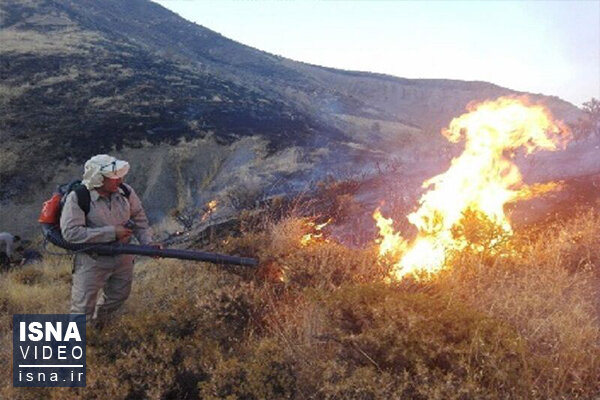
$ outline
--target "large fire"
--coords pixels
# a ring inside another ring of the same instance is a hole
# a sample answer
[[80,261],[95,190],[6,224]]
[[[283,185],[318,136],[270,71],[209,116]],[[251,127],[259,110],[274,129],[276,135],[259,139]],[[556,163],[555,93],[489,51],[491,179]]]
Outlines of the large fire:
[[526,199],[557,188],[559,184],[524,185],[519,168],[511,161],[516,151],[523,148],[527,155],[537,150],[555,150],[561,145],[565,145],[570,133],[564,124],[555,120],[543,106],[529,104],[523,99],[501,97],[494,101],[489,101],[469,106],[468,113],[452,120],[448,128],[441,133],[451,142],[465,141],[465,149],[460,156],[452,160],[450,168],[445,172],[423,182],[423,189],[430,189],[419,199],[419,208],[406,218],[418,229],[417,237],[409,242],[394,230],[391,219],[384,218],[378,208],[373,215],[379,229],[380,239],[379,255],[395,259],[392,276],[399,279],[411,274],[417,278],[437,273],[445,267],[449,252],[464,249],[469,243],[465,237],[456,234],[456,228],[467,211],[472,211],[483,216],[499,227],[504,234],[512,234],[512,228],[504,212],[504,205],[512,201]]

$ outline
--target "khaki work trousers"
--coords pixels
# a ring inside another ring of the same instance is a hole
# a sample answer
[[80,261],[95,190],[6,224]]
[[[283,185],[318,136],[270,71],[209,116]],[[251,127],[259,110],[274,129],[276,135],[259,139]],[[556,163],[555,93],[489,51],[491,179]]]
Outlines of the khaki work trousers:
[[[86,314],[86,322],[90,322],[94,319],[105,320],[108,316],[121,307],[131,292],[133,273],[134,256],[130,255],[108,256],[98,256],[79,253],[75,255],[72,279],[71,302],[71,313]],[[102,295],[98,295],[102,288]]]

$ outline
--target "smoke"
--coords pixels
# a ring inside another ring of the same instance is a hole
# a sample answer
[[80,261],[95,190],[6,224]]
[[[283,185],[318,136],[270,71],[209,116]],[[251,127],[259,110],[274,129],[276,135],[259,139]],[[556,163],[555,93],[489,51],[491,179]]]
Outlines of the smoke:
[[525,157],[521,156],[517,162],[526,180],[532,182],[541,182],[553,180],[569,179],[581,176],[600,173],[600,138],[591,136],[581,140],[571,142],[565,150],[553,152],[542,152]]

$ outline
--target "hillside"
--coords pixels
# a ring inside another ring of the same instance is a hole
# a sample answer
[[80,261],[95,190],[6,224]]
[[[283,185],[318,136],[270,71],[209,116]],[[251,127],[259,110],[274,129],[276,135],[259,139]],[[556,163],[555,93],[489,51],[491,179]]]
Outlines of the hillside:
[[[108,319],[94,320],[86,327],[86,388],[19,388],[12,385],[13,314],[68,313],[73,279],[99,271],[122,284],[123,277],[108,269],[93,248],[85,246],[102,270],[73,270],[73,257],[51,246],[41,259],[0,269],[0,400],[75,399],[333,400],[600,399],[600,156],[600,137],[574,134],[568,145],[569,129],[534,104],[542,103],[568,125],[574,126],[583,111],[557,97],[523,93],[486,82],[411,79],[310,65],[276,56],[240,44],[182,18],[148,0],[0,0],[0,229],[22,235],[40,252],[42,239],[36,222],[40,206],[57,184],[80,177],[86,158],[104,151],[131,162],[127,181],[140,194],[158,239],[167,247],[257,258],[258,267],[211,264],[186,260],[136,257],[132,291],[123,307]],[[464,113],[468,103],[505,96],[471,110],[441,135],[450,120]]]
[[[412,80],[358,72],[340,71],[296,62],[236,43],[210,30],[187,21],[147,0],[4,0],[0,5],[0,147],[0,193],[2,229],[27,234],[33,233],[39,205],[56,184],[80,176],[83,161],[96,153],[109,152],[133,161],[130,181],[137,187],[154,222],[174,214],[192,213],[211,199],[220,199],[224,212],[235,203],[254,202],[273,194],[301,190],[309,183],[329,175],[370,174],[375,166],[392,159],[404,159],[408,166],[416,159],[438,162],[439,130],[453,117],[461,113],[467,103],[517,92],[488,83],[444,80]],[[533,100],[547,104],[559,117],[575,122],[580,112],[575,107],[555,97],[532,95]],[[180,228],[175,218],[166,219],[166,230]]]

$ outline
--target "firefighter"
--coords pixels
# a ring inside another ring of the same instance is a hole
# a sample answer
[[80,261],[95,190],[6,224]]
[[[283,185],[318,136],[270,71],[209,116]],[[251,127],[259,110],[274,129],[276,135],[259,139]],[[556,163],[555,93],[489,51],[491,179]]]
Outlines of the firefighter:
[[[61,213],[60,223],[62,235],[69,243],[103,243],[117,241],[127,244],[134,235],[141,245],[158,245],[153,243],[151,228],[146,215],[138,196],[131,186],[122,182],[129,169],[129,163],[108,155],[103,154],[94,156],[85,163],[82,184],[88,189],[84,196],[89,202],[89,207],[82,208],[78,195],[82,191],[71,191],[67,197]],[[70,313],[84,313],[89,323],[94,319],[103,321],[121,307],[130,294],[132,284],[134,260],[134,255],[101,256],[80,252],[74,258]],[[86,215],[84,209],[89,210]]]

